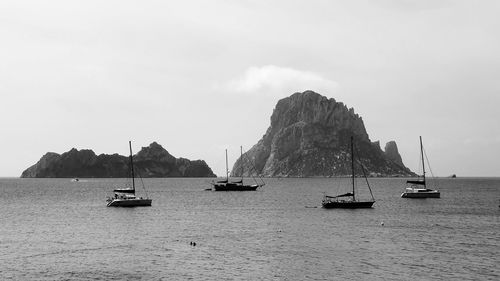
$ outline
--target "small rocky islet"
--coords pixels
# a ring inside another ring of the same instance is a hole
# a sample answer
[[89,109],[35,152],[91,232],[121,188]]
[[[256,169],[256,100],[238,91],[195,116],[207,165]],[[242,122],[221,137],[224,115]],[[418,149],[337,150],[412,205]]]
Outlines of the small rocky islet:
[[[25,178],[119,178],[129,176],[129,156],[124,156],[116,154],[109,155],[105,154],[96,155],[93,151],[88,149],[78,150],[73,148],[69,151],[62,154],[50,152],[46,154],[34,165],[25,170],[20,177]],[[155,141],[148,146],[141,149],[134,157],[134,168],[141,177],[214,177],[216,176],[204,160],[190,160],[183,158],[176,158]]]

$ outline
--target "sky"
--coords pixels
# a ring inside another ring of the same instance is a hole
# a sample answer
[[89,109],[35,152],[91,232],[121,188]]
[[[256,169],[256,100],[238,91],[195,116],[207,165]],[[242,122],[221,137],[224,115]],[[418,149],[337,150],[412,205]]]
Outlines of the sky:
[[387,141],[396,141],[404,163],[416,172],[419,165],[419,137],[421,135],[434,176],[499,176],[500,138],[500,1],[405,0],[351,1],[317,0],[235,1],[231,0],[193,1],[67,0],[49,1],[1,0],[0,9],[0,177],[17,177],[47,152],[64,153],[72,148],[93,150],[98,153],[128,155],[128,141],[132,140],[135,151],[156,141],[176,157],[205,160],[217,175],[225,175],[224,149],[228,149],[230,167],[239,155],[239,146],[248,151],[265,133],[274,107],[279,99],[307,90],[312,90],[354,108],[363,119],[370,139],[381,142],[382,150]]

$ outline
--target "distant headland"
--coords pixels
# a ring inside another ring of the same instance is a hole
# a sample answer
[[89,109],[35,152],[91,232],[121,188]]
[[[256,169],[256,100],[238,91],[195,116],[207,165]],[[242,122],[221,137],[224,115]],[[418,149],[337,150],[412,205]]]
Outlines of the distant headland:
[[[23,178],[108,178],[127,177],[129,170],[129,157],[116,154],[109,155],[105,154],[96,155],[93,151],[88,149],[78,150],[74,148],[69,151],[62,154],[51,152],[46,153],[38,162],[24,171],[21,176]],[[196,160],[192,161],[184,158],[176,158],[155,141],[147,147],[143,147],[134,157],[134,168],[141,177],[214,177],[216,176],[204,160]]]

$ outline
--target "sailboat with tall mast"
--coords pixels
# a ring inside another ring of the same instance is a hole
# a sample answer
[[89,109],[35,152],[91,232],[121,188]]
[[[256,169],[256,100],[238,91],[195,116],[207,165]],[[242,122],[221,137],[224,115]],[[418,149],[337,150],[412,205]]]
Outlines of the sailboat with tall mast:
[[334,208],[354,209],[361,208],[371,208],[375,201],[371,188],[367,179],[366,174],[361,163],[361,166],[365,180],[371,195],[371,200],[360,200],[356,197],[355,188],[355,174],[354,165],[355,161],[354,154],[354,141],[351,135],[351,174],[352,192],[347,193],[335,196],[331,196],[325,195],[322,201],[322,207],[327,209]]
[[135,187],[135,177],[133,161],[133,157],[131,145],[131,141],[129,141],[130,157],[129,156],[130,162],[130,170],[131,176],[132,188],[114,189],[114,198],[107,198],[107,207],[130,207],[147,206],[151,206],[153,200],[149,198],[137,197],[135,195],[136,188]]
[[262,180],[262,183],[250,184],[244,184],[243,179],[244,170],[243,169],[243,158],[242,147],[240,147],[240,151],[241,155],[240,157],[241,167],[241,179],[236,181],[230,181],[229,178],[228,162],[227,153],[227,148],[226,151],[226,179],[212,183],[213,187],[215,191],[255,191],[256,189],[265,185],[265,184]]
[[422,142],[422,138],[420,135],[420,143],[421,157],[423,174],[421,178],[420,177],[415,180],[407,180],[407,185],[409,185],[401,195],[402,198],[440,198],[440,191],[427,188],[426,176],[424,158],[423,146]]

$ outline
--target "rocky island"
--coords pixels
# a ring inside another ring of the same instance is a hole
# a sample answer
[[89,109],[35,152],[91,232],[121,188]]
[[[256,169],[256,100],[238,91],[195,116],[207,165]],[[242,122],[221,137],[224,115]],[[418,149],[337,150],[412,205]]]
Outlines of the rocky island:
[[[96,178],[127,177],[129,169],[129,157],[116,154],[109,155],[105,154],[96,155],[92,150],[83,149],[79,150],[73,148],[69,151],[62,154],[58,154],[53,152],[46,153],[37,163],[24,171],[20,177],[25,178]],[[201,160],[192,161],[184,158],[176,158],[155,141],[147,147],[143,147],[134,157],[134,168],[141,177],[215,177],[215,175],[205,161]]]
[[[244,176],[258,175],[272,177],[312,177],[345,176],[350,174],[350,137],[354,136],[357,154],[370,176],[414,176],[415,174],[404,165],[397,149],[396,143],[392,141],[387,144],[385,152],[381,150],[379,142],[371,142],[365,128],[362,118],[355,113],[353,108],[348,108],[342,103],[326,97],[312,91],[306,91],[302,93],[296,93],[286,98],[279,100],[272,114],[270,126],[260,141],[236,161],[232,170],[234,176],[239,176],[243,164]],[[362,174],[361,170],[355,173]]]

